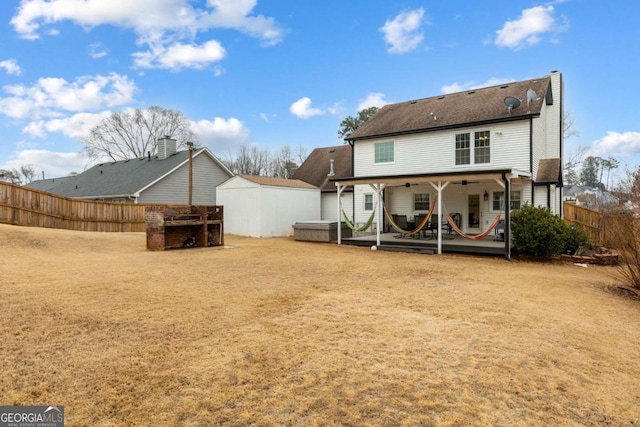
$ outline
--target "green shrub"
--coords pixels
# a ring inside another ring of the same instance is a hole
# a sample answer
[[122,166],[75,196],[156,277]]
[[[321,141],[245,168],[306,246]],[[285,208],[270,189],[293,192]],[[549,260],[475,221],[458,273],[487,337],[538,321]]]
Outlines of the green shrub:
[[562,253],[574,254],[580,246],[587,245],[591,244],[589,237],[583,228],[575,225],[568,226],[565,245]]
[[559,217],[551,213],[550,208],[536,207],[527,204],[519,210],[512,213],[511,220],[511,225],[512,237],[515,250],[521,254],[531,255],[539,257],[544,256],[558,255],[563,251],[568,233],[568,227],[564,221]]

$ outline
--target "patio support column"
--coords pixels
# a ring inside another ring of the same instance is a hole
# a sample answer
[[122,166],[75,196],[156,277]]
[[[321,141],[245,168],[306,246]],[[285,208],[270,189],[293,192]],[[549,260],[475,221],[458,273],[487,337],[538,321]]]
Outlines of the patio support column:
[[437,190],[438,210],[438,231],[437,235],[438,237],[437,246],[438,254],[442,254],[442,190],[444,190],[449,183],[449,180],[443,184],[440,180],[436,183],[430,182],[431,185]]
[[346,186],[341,186],[340,183],[336,183],[337,191],[337,217],[338,221],[337,226],[337,232],[338,244],[341,244],[341,235],[342,209],[341,196],[342,192],[346,189]]
[[370,186],[376,193],[376,204],[377,208],[376,219],[376,233],[377,237],[376,241],[376,245],[380,247],[381,241],[380,231],[382,224],[381,220],[383,207],[382,206],[382,199],[381,195],[383,191],[386,186],[385,184],[370,184]]
[[510,180],[505,173],[502,173],[502,178],[504,183],[505,197],[505,234],[504,238],[505,244],[505,258],[510,261],[511,260],[510,229]]

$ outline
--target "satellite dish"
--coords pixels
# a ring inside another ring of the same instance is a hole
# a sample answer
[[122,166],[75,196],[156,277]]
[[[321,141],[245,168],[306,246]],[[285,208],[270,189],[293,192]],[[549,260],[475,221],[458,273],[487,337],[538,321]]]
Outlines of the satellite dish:
[[537,101],[539,98],[534,90],[530,89],[528,89],[526,93],[528,103]]
[[521,102],[518,98],[511,96],[504,98],[504,102],[508,109],[508,110],[510,114],[513,109],[517,109],[521,104]]

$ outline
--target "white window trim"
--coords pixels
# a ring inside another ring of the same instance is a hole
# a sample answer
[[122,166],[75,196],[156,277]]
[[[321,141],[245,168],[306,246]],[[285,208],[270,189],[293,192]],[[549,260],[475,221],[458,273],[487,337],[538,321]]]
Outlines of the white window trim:
[[[396,148],[397,146],[396,140],[384,140],[382,141],[378,141],[373,143],[373,164],[376,165],[384,165],[395,164],[396,162],[397,156],[397,152]],[[377,143],[378,144],[382,144],[385,143],[392,143],[393,145],[393,161],[383,162],[376,162],[376,156],[375,151]]]
[[415,200],[415,196],[418,194],[427,194],[429,199],[429,205],[430,207],[433,202],[433,197],[431,193],[427,191],[423,191],[425,192],[413,192],[412,195],[412,201],[413,207],[415,212],[419,212],[420,213],[425,212],[425,213],[429,211],[429,209],[424,210],[420,209],[415,209],[415,205],[416,201]]
[[[495,210],[493,206],[494,198],[494,194],[498,192],[500,192],[505,193],[504,189],[499,189],[501,190],[492,190],[490,194],[490,201],[489,199],[490,207],[490,212],[494,213],[503,212],[504,212],[504,207],[500,210]],[[511,190],[510,193],[519,193],[520,195],[520,207],[518,210],[522,208],[523,204],[523,194],[522,189],[518,189],[516,190]],[[505,199],[503,203],[507,203]],[[511,212],[515,209],[510,209]],[[510,197],[510,201],[512,200]]]
[[[363,211],[366,212],[370,212],[374,210],[375,200],[373,196],[373,193],[365,193],[363,196]],[[367,196],[371,196],[371,203],[372,207],[371,209],[367,209],[367,200],[366,202]]]
[[[492,127],[484,127],[480,128],[476,128],[454,132],[452,136],[453,167],[457,168],[484,167],[493,165],[494,159],[494,152],[495,134]],[[482,132],[485,131],[489,131],[490,143],[489,150],[490,162],[484,163],[475,163],[475,132]],[[456,135],[464,134],[469,132],[470,136],[470,164],[456,164]]]

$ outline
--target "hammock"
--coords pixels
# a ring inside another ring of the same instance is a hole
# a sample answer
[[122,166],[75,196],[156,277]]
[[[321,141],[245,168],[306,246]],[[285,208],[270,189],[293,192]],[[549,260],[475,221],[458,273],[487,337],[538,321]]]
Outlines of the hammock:
[[434,202],[431,207],[427,214],[423,220],[414,230],[408,231],[403,229],[396,224],[392,217],[389,213],[385,204],[384,211],[386,216],[389,222],[392,226],[397,231],[403,235],[407,235],[411,236],[418,233],[425,227],[433,213],[436,203]]
[[475,240],[480,239],[485,237],[496,227],[500,220],[500,214],[498,214],[496,218],[489,228],[482,233],[477,235],[467,235],[458,227],[453,219],[450,214],[447,214],[447,220],[452,229],[461,236],[470,239]]
[[372,212],[369,218],[366,223],[362,226],[358,228],[356,228],[354,224],[350,222],[350,221],[343,209],[342,213],[346,223],[347,227],[354,231],[359,232],[365,231],[368,228],[372,225],[375,214],[375,210],[373,211]]

